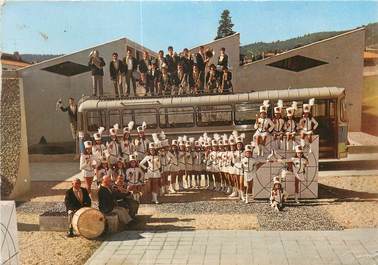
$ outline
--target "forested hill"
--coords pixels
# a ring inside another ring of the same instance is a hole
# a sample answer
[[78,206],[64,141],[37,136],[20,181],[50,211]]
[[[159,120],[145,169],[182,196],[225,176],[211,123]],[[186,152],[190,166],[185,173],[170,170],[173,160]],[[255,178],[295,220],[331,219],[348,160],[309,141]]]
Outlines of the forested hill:
[[[342,31],[321,32],[306,34],[302,36],[282,41],[276,41],[268,43],[264,42],[258,42],[246,45],[240,47],[240,52],[248,57],[252,54],[260,54],[263,52],[280,52],[293,49],[294,48],[302,46],[318,41],[332,37],[344,33],[350,30]],[[377,46],[378,44],[378,23],[373,23],[366,26],[366,47]]]

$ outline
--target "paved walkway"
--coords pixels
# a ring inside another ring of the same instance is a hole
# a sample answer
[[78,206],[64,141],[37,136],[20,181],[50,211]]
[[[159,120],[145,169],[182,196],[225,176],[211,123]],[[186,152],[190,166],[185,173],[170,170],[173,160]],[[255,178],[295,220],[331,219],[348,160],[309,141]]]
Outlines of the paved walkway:
[[234,265],[238,264],[245,265],[251,264],[256,265],[274,264],[287,265],[295,264],[302,265],[317,265],[346,264],[373,265],[378,264],[378,229],[355,229],[340,231],[293,231],[277,232],[273,231],[229,230],[163,231],[149,232],[127,231],[113,235],[109,240],[104,242],[85,265],[108,264],[115,265],[119,264],[128,265],[160,264],[195,265]]

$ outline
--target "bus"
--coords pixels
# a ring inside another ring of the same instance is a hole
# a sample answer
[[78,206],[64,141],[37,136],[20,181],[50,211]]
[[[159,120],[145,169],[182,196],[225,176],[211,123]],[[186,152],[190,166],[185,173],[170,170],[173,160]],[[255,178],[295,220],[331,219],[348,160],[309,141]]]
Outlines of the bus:
[[107,132],[114,124],[118,123],[120,128],[126,127],[132,119],[135,123],[134,128],[141,125],[144,120],[147,124],[146,135],[163,131],[170,138],[186,135],[191,136],[199,136],[205,132],[221,134],[225,133],[229,134],[234,130],[245,133],[248,141],[252,139],[256,115],[263,100],[270,99],[270,105],[268,115],[272,117],[274,107],[279,99],[283,100],[284,108],[290,106],[294,100],[298,102],[298,109],[295,114],[297,123],[302,115],[302,104],[307,103],[310,98],[315,98],[315,104],[312,109],[313,115],[319,123],[318,129],[314,132],[320,136],[319,153],[321,158],[342,158],[347,156],[347,138],[348,126],[346,114],[345,89],[337,87],[320,87],[318,88],[306,88],[282,90],[272,90],[253,92],[226,94],[190,96],[151,97],[118,99],[110,98],[106,99],[90,98],[80,100],[78,110],[78,130],[87,137],[94,134],[100,126],[105,127],[104,137],[108,137]]

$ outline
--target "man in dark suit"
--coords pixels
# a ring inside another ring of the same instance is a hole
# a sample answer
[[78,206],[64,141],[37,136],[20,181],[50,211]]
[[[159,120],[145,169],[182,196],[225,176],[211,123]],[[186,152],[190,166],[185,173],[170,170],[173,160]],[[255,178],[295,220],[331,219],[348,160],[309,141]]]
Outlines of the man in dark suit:
[[194,63],[190,56],[189,51],[187,48],[184,48],[183,52],[180,58],[180,63],[183,67],[184,72],[188,75],[190,76],[191,75]]
[[151,67],[147,74],[147,80],[148,93],[151,95],[156,95],[158,91],[158,85],[160,80],[161,74],[160,70],[158,69],[157,64],[156,62],[152,62]]
[[116,213],[118,217],[121,224],[127,224],[131,219],[126,209],[117,205],[116,197],[111,188],[111,177],[107,175],[103,177],[102,182],[98,191],[99,210],[104,214]]
[[125,71],[125,75],[127,90],[127,95],[130,95],[130,80],[133,86],[134,95],[135,97],[136,91],[136,80],[133,75],[133,74],[137,69],[138,63],[136,58],[134,56],[133,58],[132,52],[129,48],[127,51],[127,55],[124,59],[123,57],[123,62]]
[[228,56],[225,52],[225,48],[223,46],[220,50],[220,54],[218,58],[217,66],[218,66],[222,69],[223,65],[224,66],[228,67]]
[[199,48],[199,52],[195,55],[196,63],[196,64],[198,67],[201,74],[201,87],[204,87],[204,83],[205,77],[206,66],[209,61],[209,58],[206,58],[204,47],[205,46],[200,46]]
[[88,191],[84,188],[81,187],[81,183],[80,179],[77,178],[72,181],[72,187],[66,191],[65,197],[64,201],[68,215],[69,224],[69,228],[68,235],[66,236],[72,237],[73,235],[72,218],[75,212],[81,208],[86,207],[91,207],[91,199],[89,196]]
[[118,53],[114,52],[112,55],[112,60],[109,66],[110,74],[111,79],[113,83],[116,97],[123,97],[122,77],[122,76],[124,72],[124,66],[122,60],[118,60]]
[[68,100],[68,105],[66,108],[63,104],[61,99],[58,100],[57,104],[60,109],[64,112],[68,112],[69,119],[72,136],[74,141],[76,141],[77,125],[77,106],[74,100],[74,98],[70,97]]
[[151,58],[150,60],[149,55],[147,51],[144,51],[143,54],[143,58],[140,60],[139,65],[139,69],[140,73],[148,74],[147,73],[150,68],[151,64]]
[[92,95],[97,97],[97,91],[98,89],[98,94],[99,96],[103,96],[103,79],[104,73],[103,68],[105,65],[104,59],[101,57],[99,57],[99,53],[97,50],[93,50],[90,54],[90,59],[88,63],[89,68],[90,66],[92,77],[92,85],[93,91]]
[[179,62],[179,57],[174,53],[173,48],[174,47],[170,46],[168,48],[168,53],[165,58],[166,60],[167,67],[168,71],[168,73],[173,74],[177,69],[177,65]]

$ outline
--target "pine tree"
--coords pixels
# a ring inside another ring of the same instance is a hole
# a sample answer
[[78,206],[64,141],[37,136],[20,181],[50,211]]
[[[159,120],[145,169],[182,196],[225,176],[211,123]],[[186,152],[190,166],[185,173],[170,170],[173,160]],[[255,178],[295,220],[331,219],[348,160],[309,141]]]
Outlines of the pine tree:
[[234,25],[231,20],[230,11],[226,9],[222,12],[219,22],[218,30],[217,31],[217,35],[215,39],[215,40],[218,39],[223,38],[227,36],[229,36],[235,33],[232,29]]

